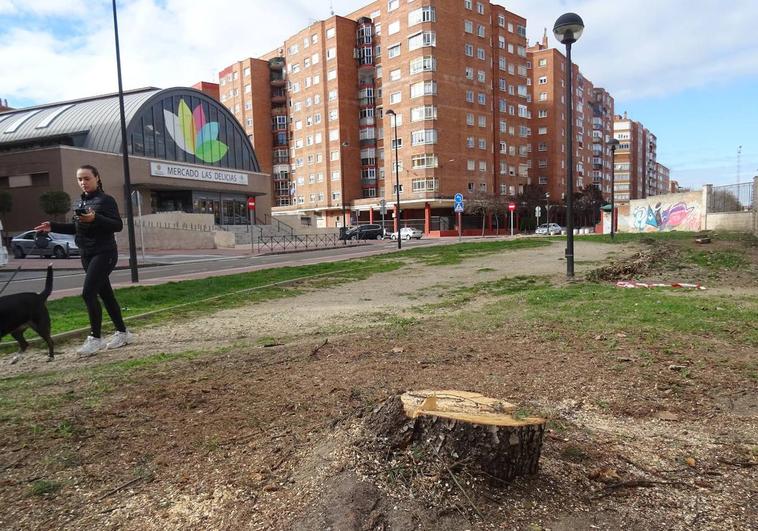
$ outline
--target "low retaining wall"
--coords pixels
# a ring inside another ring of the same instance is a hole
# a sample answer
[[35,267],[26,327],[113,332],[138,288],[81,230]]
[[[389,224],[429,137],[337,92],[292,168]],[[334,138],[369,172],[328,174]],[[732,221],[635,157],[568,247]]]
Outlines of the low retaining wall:
[[710,230],[717,230],[739,232],[750,232],[754,230],[754,213],[750,210],[745,212],[709,213],[706,218],[705,229]]

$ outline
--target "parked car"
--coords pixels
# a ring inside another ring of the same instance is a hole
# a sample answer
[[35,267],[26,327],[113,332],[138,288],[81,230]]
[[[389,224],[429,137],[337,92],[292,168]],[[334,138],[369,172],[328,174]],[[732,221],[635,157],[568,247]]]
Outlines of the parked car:
[[[412,238],[421,239],[423,235],[422,231],[416,228],[410,227],[403,227],[399,230],[401,239],[405,240],[409,240]],[[393,232],[389,237],[393,240],[397,240],[398,234],[397,232]]]
[[548,224],[543,224],[536,228],[535,233],[539,235],[560,235],[561,233],[562,227],[555,223],[550,223]]
[[15,236],[11,241],[11,249],[15,258],[23,258],[26,256],[39,256],[61,258],[65,258],[75,255],[79,255],[79,249],[77,246],[73,235],[54,233],[49,233],[38,236],[34,230],[30,230]]
[[375,224],[368,224],[364,225],[360,225],[348,229],[344,234],[344,239],[362,240],[373,239],[380,239],[384,237],[384,230],[381,225]]
[[0,220],[0,267],[7,265],[8,259],[8,253],[6,248],[4,244],[4,235],[2,222]]

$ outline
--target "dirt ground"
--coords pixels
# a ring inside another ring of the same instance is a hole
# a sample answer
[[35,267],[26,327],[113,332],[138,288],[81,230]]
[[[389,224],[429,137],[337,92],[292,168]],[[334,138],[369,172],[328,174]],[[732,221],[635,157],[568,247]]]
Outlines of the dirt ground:
[[[739,368],[756,364],[754,347],[711,339],[674,341],[653,351],[645,338],[622,334],[613,338],[542,328],[525,321],[518,308],[487,315],[494,298],[485,295],[455,302],[460,288],[520,275],[542,277],[556,285],[564,284],[563,245],[557,242],[548,247],[487,255],[450,266],[409,265],[399,270],[326,289],[315,286],[303,295],[216,312],[193,320],[139,329],[136,344],[85,360],[77,360],[68,344],[52,365],[31,353],[15,366],[3,368],[2,378],[61,371],[46,393],[60,395],[54,414],[31,413],[21,422],[5,423],[0,438],[0,528],[6,529],[554,529],[756,529],[758,418],[757,380]],[[467,389],[521,404],[549,418],[538,475],[496,485],[463,468],[447,469],[407,453],[376,452],[371,443],[371,413],[387,398],[406,389]],[[617,246],[577,241],[577,275],[639,251],[639,245]],[[724,296],[755,297],[757,255],[749,251],[750,268],[707,278]],[[117,361],[138,360],[164,352],[166,361],[141,367],[116,380],[90,371]],[[644,280],[700,282],[703,270],[682,268],[647,271]],[[41,481],[55,481],[56,488],[41,496],[28,493]],[[686,356],[697,369],[683,379],[681,356]]]

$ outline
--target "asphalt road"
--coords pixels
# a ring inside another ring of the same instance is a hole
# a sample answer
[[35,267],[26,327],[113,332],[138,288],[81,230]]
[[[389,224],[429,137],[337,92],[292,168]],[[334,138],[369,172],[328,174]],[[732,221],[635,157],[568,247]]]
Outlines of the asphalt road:
[[[139,268],[140,285],[149,285],[181,280],[236,273],[276,267],[303,265],[342,260],[392,252],[397,249],[397,243],[390,241],[372,241],[362,245],[253,256],[171,255],[160,256],[160,260],[172,263]],[[54,291],[50,299],[79,294],[83,283],[84,275],[80,269],[58,269],[54,279]],[[30,291],[39,292],[44,287],[45,270],[20,270],[1,295]],[[129,269],[117,269],[111,275],[111,282],[116,288],[131,285],[131,273]],[[403,249],[408,248],[456,242],[436,239],[402,241]],[[0,270],[0,290],[13,275],[13,269]],[[24,260],[43,260],[38,258],[28,258]]]

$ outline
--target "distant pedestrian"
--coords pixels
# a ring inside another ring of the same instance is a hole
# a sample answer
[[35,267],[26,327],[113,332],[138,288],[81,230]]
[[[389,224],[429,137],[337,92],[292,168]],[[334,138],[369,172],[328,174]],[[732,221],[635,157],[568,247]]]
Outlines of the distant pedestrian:
[[[105,348],[112,349],[124,346],[131,342],[133,338],[132,334],[126,329],[119,306],[110,283],[109,276],[117,264],[118,254],[115,233],[122,231],[123,225],[115,198],[104,193],[100,174],[94,166],[84,165],[77,169],[76,176],[82,194],[71,223],[62,223],[46,221],[34,228],[38,231],[75,234],[76,243],[80,250],[82,264],[86,274],[83,287],[82,296],[86,305],[90,323],[90,333],[83,344],[76,352],[81,356],[90,356]],[[112,337],[107,341],[101,338],[102,310],[98,295],[102,301],[116,329]]]

